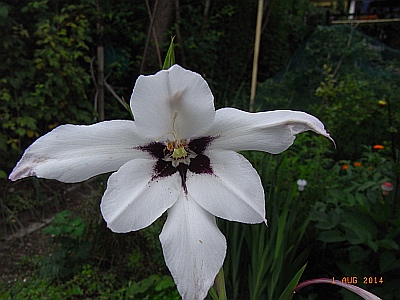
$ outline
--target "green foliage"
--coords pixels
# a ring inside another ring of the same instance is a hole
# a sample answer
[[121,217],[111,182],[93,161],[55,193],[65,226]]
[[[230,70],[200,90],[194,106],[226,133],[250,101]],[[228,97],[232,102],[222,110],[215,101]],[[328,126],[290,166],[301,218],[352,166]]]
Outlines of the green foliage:
[[152,276],[144,279],[139,282],[130,283],[126,289],[125,295],[125,299],[161,299],[177,299],[181,299],[175,287],[175,284],[171,276],[150,275]]
[[[237,71],[237,66],[231,65],[235,60],[228,60],[223,58],[236,56],[238,52],[231,52],[234,48],[243,47],[243,42],[235,44],[235,41],[241,37],[247,39],[242,32],[236,32],[234,40],[230,40],[227,35],[232,34],[229,24],[236,22],[236,19],[243,9],[249,10],[251,6],[237,2],[233,5],[231,1],[224,1],[214,2],[211,7],[208,18],[203,17],[204,5],[197,3],[193,5],[193,1],[181,1],[181,9],[180,13],[182,18],[179,21],[180,30],[183,41],[176,45],[177,62],[207,77],[208,81],[211,86],[215,86],[216,100],[220,99],[218,92],[223,90],[218,86],[228,78],[232,80],[231,76],[219,68],[215,68],[218,61],[225,60],[228,68],[235,68]],[[238,78],[234,83],[241,82],[242,78]]]
[[91,245],[85,238],[86,225],[82,218],[74,218],[71,211],[66,210],[58,213],[50,225],[43,229],[43,233],[51,235],[54,239],[56,246],[56,248],[52,255],[43,259],[41,263],[42,266],[41,271],[42,276],[55,279],[71,275],[73,273],[80,268],[80,263],[88,258]]
[[313,8],[309,1],[299,0],[295,1],[291,0],[285,0],[283,1],[272,1],[266,8],[268,12],[264,18],[267,19],[266,30],[262,37],[262,41],[260,51],[260,71],[259,78],[264,80],[278,73],[289,61],[294,52],[303,42],[314,26],[306,24],[304,17],[313,13]]
[[[397,71],[400,59],[400,52],[389,48],[370,38],[355,29],[343,26],[319,27],[293,57],[284,72],[260,85],[256,105],[259,110],[282,109],[298,109],[312,113],[320,118],[336,141],[338,147],[335,156],[339,158],[355,158],[361,155],[362,150],[361,145],[382,144],[384,140],[396,143],[399,124],[398,112],[400,104],[398,100],[399,88],[398,89],[399,75]],[[388,105],[379,105],[380,101]]]
[[289,283],[285,289],[282,293],[279,298],[279,300],[287,300],[292,299],[293,295],[294,297],[294,292],[297,285],[307,265],[306,263],[295,275]]
[[299,272],[306,262],[311,249],[301,242],[305,237],[309,223],[309,211],[312,198],[307,200],[308,193],[304,194],[297,191],[296,181],[300,178],[308,178],[310,189],[317,190],[315,186],[319,183],[323,166],[328,164],[331,160],[322,157],[327,150],[327,144],[321,143],[319,138],[314,136],[302,135],[292,150],[277,156],[263,153],[247,152],[246,156],[257,170],[262,180],[266,196],[266,204],[268,227],[264,224],[254,225],[246,225],[229,222],[221,222],[222,229],[227,236],[228,244],[227,258],[224,266],[226,275],[228,298],[237,299],[241,298],[252,299],[284,299],[295,290],[293,284],[299,280]]
[[[379,152],[374,152],[367,148],[367,153],[353,165],[348,161],[342,161],[335,165],[332,174],[335,179],[326,196],[315,203],[310,219],[315,223],[317,238],[328,247],[323,249],[332,259],[331,263],[337,265],[339,271],[334,275],[338,278],[346,276],[356,276],[360,279],[366,276],[378,276],[384,278],[385,284],[373,287],[373,291],[385,299],[397,299],[400,292],[393,283],[399,280],[397,275],[400,269],[400,259],[398,255],[400,247],[398,240],[400,232],[400,222],[393,191],[390,196],[382,196],[380,184],[386,180],[394,181],[396,175],[393,171],[394,163]],[[329,265],[331,269],[336,269]]]
[[[366,145],[381,144],[383,141],[391,139],[391,125],[393,122],[393,116],[391,116],[385,106],[379,105],[380,102],[386,102],[387,99],[395,99],[396,96],[391,92],[391,83],[385,83],[379,78],[375,78],[367,75],[359,70],[356,70],[351,73],[341,76],[340,79],[336,79],[331,68],[324,64],[325,77],[316,90],[315,94],[318,99],[321,99],[320,104],[310,107],[311,110],[316,112],[324,121],[326,126],[335,136],[339,155],[353,156],[359,154],[362,150],[361,145]],[[395,102],[394,106],[397,108],[399,104]]]
[[[234,223],[221,224],[228,241],[228,250],[225,265],[228,298],[275,299],[287,295],[289,283],[296,273],[308,259],[308,267],[304,270],[306,278],[357,276],[361,281],[364,276],[382,276],[387,284],[371,287],[371,291],[386,299],[396,299],[398,291],[394,283],[398,278],[399,259],[398,254],[399,216],[394,193],[386,197],[381,196],[380,184],[388,180],[395,182],[398,175],[396,165],[390,157],[390,151],[382,150],[372,150],[370,146],[364,148],[365,154],[353,164],[348,160],[336,162],[327,155],[334,149],[331,142],[318,136],[306,134],[298,136],[293,146],[284,153],[276,156],[250,152],[246,154],[261,176],[266,194],[266,203],[268,227],[253,225],[248,226]],[[298,178],[305,178],[308,183],[305,191],[299,194],[293,187]],[[354,296],[341,291],[349,299]],[[311,293],[319,292],[318,288]]]
[[[253,225],[249,227],[245,239],[250,249],[250,256],[251,260],[249,278],[249,285],[250,299],[260,299],[265,297],[268,299],[278,299],[292,279],[292,277],[301,267],[304,263],[306,252],[301,253],[297,253],[298,247],[307,227],[308,221],[298,214],[299,208],[301,204],[301,196],[293,191],[284,189],[277,190],[276,186],[287,187],[286,178],[275,175],[283,171],[287,167],[285,159],[281,159],[275,168],[270,168],[273,164],[272,157],[261,163],[260,166],[269,166],[268,171],[264,172],[262,179],[266,188],[267,217],[270,227]],[[297,219],[301,219],[301,224],[297,223]]]
[[25,6],[15,5],[9,6],[9,13],[0,28],[2,35],[0,58],[3,62],[0,67],[0,72],[7,75],[0,80],[0,118],[1,122],[0,139],[4,140],[6,147],[0,151],[14,150],[4,157],[9,157],[10,153],[19,155],[25,146],[26,141],[31,141],[61,123],[88,123],[92,121],[91,105],[88,100],[86,87],[89,82],[89,76],[85,69],[91,59],[87,56],[88,44],[91,40],[89,36],[89,22],[83,13],[86,8],[82,5],[65,4],[57,13],[51,13],[51,1],[47,0],[28,1]]
[[37,278],[30,278],[23,281],[19,281],[9,290],[0,292],[0,299],[54,299],[90,299],[109,300],[130,299],[151,300],[155,299],[160,300],[176,300],[180,299],[174,283],[170,276],[152,275],[138,282],[123,280],[122,285],[117,275],[111,272],[104,272],[89,265],[84,265],[76,275],[63,283],[59,282],[55,284],[45,279]]
[[[85,6],[81,5],[65,5],[59,12],[50,19],[42,19],[37,23],[35,32],[33,34],[37,47],[34,52],[34,63],[36,71],[35,80],[35,88],[30,97],[28,104],[34,105],[40,112],[36,118],[49,122],[57,117],[57,122],[74,122],[79,121],[87,123],[92,120],[90,112],[90,103],[86,94],[86,86],[89,82],[89,77],[83,65],[90,63],[90,57],[86,54],[89,49],[88,44],[92,39],[88,36],[90,23],[84,14]],[[37,13],[46,14],[48,0],[40,2],[42,9]],[[28,5],[25,10],[35,9]]]

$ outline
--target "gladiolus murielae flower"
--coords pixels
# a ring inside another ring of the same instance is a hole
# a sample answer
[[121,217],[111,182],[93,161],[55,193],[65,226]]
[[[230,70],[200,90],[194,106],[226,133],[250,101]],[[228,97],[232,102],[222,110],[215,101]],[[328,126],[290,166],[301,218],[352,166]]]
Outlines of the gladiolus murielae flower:
[[240,150],[256,150],[279,154],[293,144],[296,134],[310,130],[330,138],[323,125],[317,118],[303,112],[289,111],[280,111],[249,113],[233,108],[223,108],[215,111],[213,96],[205,80],[198,74],[184,69],[177,64],[150,76],[140,76],[135,85],[130,103],[135,121],[120,120],[106,121],[87,126],[71,125],[60,126],[37,140],[27,149],[9,177],[12,181],[29,176],[53,179],[68,183],[79,182],[102,173],[117,171],[109,177],[107,188],[101,202],[101,212],[109,228],[115,232],[135,231],[148,226],[167,211],[168,216],[160,236],[165,259],[183,299],[204,299],[222,265],[226,254],[226,240],[217,227],[215,217],[246,223],[257,223],[266,222],[264,193],[260,178],[255,170],[245,158],[236,152]]

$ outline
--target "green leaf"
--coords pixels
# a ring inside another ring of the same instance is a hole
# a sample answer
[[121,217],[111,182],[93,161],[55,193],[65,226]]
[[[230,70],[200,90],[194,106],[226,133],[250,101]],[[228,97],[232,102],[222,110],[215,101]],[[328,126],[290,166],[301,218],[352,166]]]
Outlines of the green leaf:
[[344,222],[342,222],[343,227],[346,229],[346,233],[350,233],[348,235],[357,240],[360,240],[360,242],[364,242],[372,240],[376,237],[377,233],[377,228],[371,219],[371,217],[361,214],[357,211],[345,211],[343,215]]
[[378,245],[375,241],[371,240],[367,240],[366,244],[375,252],[379,251],[378,250]]
[[282,213],[282,214],[279,218],[279,222],[278,229],[277,233],[276,240],[274,255],[274,259],[276,260],[281,252],[282,245],[284,240],[284,236],[285,224],[287,220],[288,209],[286,207]]
[[174,43],[174,37],[172,37],[170,45],[163,65],[163,69],[166,70],[170,68],[171,66],[175,64],[175,60]]
[[399,248],[399,246],[395,241],[387,239],[382,239],[377,242],[379,246],[380,247],[391,250],[398,250]]
[[84,223],[82,218],[76,218],[72,220],[71,220],[70,224],[75,227],[83,226],[81,225]]
[[346,240],[346,239],[339,231],[335,230],[329,230],[331,231],[327,231],[321,232],[318,238],[320,240],[327,243],[331,243],[342,242]]
[[175,286],[175,284],[171,276],[163,276],[156,286],[155,289],[157,291],[161,291]]
[[82,236],[85,230],[85,227],[83,223],[83,226],[80,226],[76,228],[71,232],[73,236],[78,237]]
[[294,276],[290,282],[282,293],[279,298],[279,300],[289,300],[293,298],[295,288],[299,281],[307,265],[307,262]]
[[0,170],[0,179],[6,179],[7,178],[7,174],[2,170]]

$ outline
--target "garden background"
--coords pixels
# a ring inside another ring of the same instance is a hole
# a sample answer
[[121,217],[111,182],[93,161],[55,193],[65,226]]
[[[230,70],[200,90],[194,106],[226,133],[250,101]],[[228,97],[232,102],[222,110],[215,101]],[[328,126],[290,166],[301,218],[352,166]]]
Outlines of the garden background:
[[[60,124],[88,124],[102,120],[131,118],[123,104],[129,100],[137,75],[156,73],[161,67],[171,36],[175,36],[176,62],[203,75],[214,92],[216,108],[230,106],[248,110],[258,0],[194,0],[147,1],[143,0],[24,0],[16,1],[2,0],[0,4],[0,178],[1,266],[0,299],[180,299],[164,262],[158,239],[164,218],[144,230],[127,234],[113,234],[107,229],[99,211],[99,203],[106,184],[107,175],[97,177],[84,183],[72,185],[32,178],[13,183],[6,178],[27,146],[36,139]],[[228,240],[228,252],[224,267],[228,299],[278,299],[297,272],[307,263],[301,280],[317,278],[358,278],[357,285],[385,299],[400,299],[399,131],[400,125],[400,22],[353,25],[325,25],[325,9],[317,8],[308,0],[268,0],[265,6],[261,35],[256,110],[287,109],[303,110],[320,118],[336,142],[336,149],[328,140],[311,133],[299,134],[293,147],[279,155],[251,152],[243,152],[260,174],[266,194],[266,205],[269,227],[217,221]],[[295,295],[294,299],[360,299],[334,285],[308,287]],[[381,184],[388,181],[395,187],[388,195],[382,195]],[[298,191],[297,179],[307,179],[305,191]]]

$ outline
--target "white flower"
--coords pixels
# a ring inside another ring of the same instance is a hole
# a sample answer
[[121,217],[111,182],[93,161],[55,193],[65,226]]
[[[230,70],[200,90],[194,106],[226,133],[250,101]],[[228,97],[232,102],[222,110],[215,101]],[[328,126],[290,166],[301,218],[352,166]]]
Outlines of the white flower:
[[12,181],[29,176],[34,176],[68,182],[79,182],[102,173],[115,171],[108,180],[108,186],[101,203],[101,211],[110,229],[115,232],[135,231],[150,225],[167,210],[168,216],[160,237],[165,259],[183,299],[204,299],[223,263],[226,251],[226,240],[216,225],[215,216],[229,220],[247,223],[265,223],[264,191],[258,174],[248,161],[235,151],[242,150],[258,150],[273,153],[279,153],[287,149],[293,142],[297,133],[312,130],[329,138],[322,123],[314,117],[303,112],[281,111],[249,113],[232,108],[223,108],[215,111],[212,94],[205,80],[198,74],[176,65],[150,76],[139,76],[131,98],[131,107],[135,121],[119,120],[102,122],[88,126],[70,125],[60,126],[36,141],[27,149],[9,177]]
[[299,179],[298,181],[297,179],[298,191],[304,191],[305,188],[307,184],[307,181],[304,179]]

